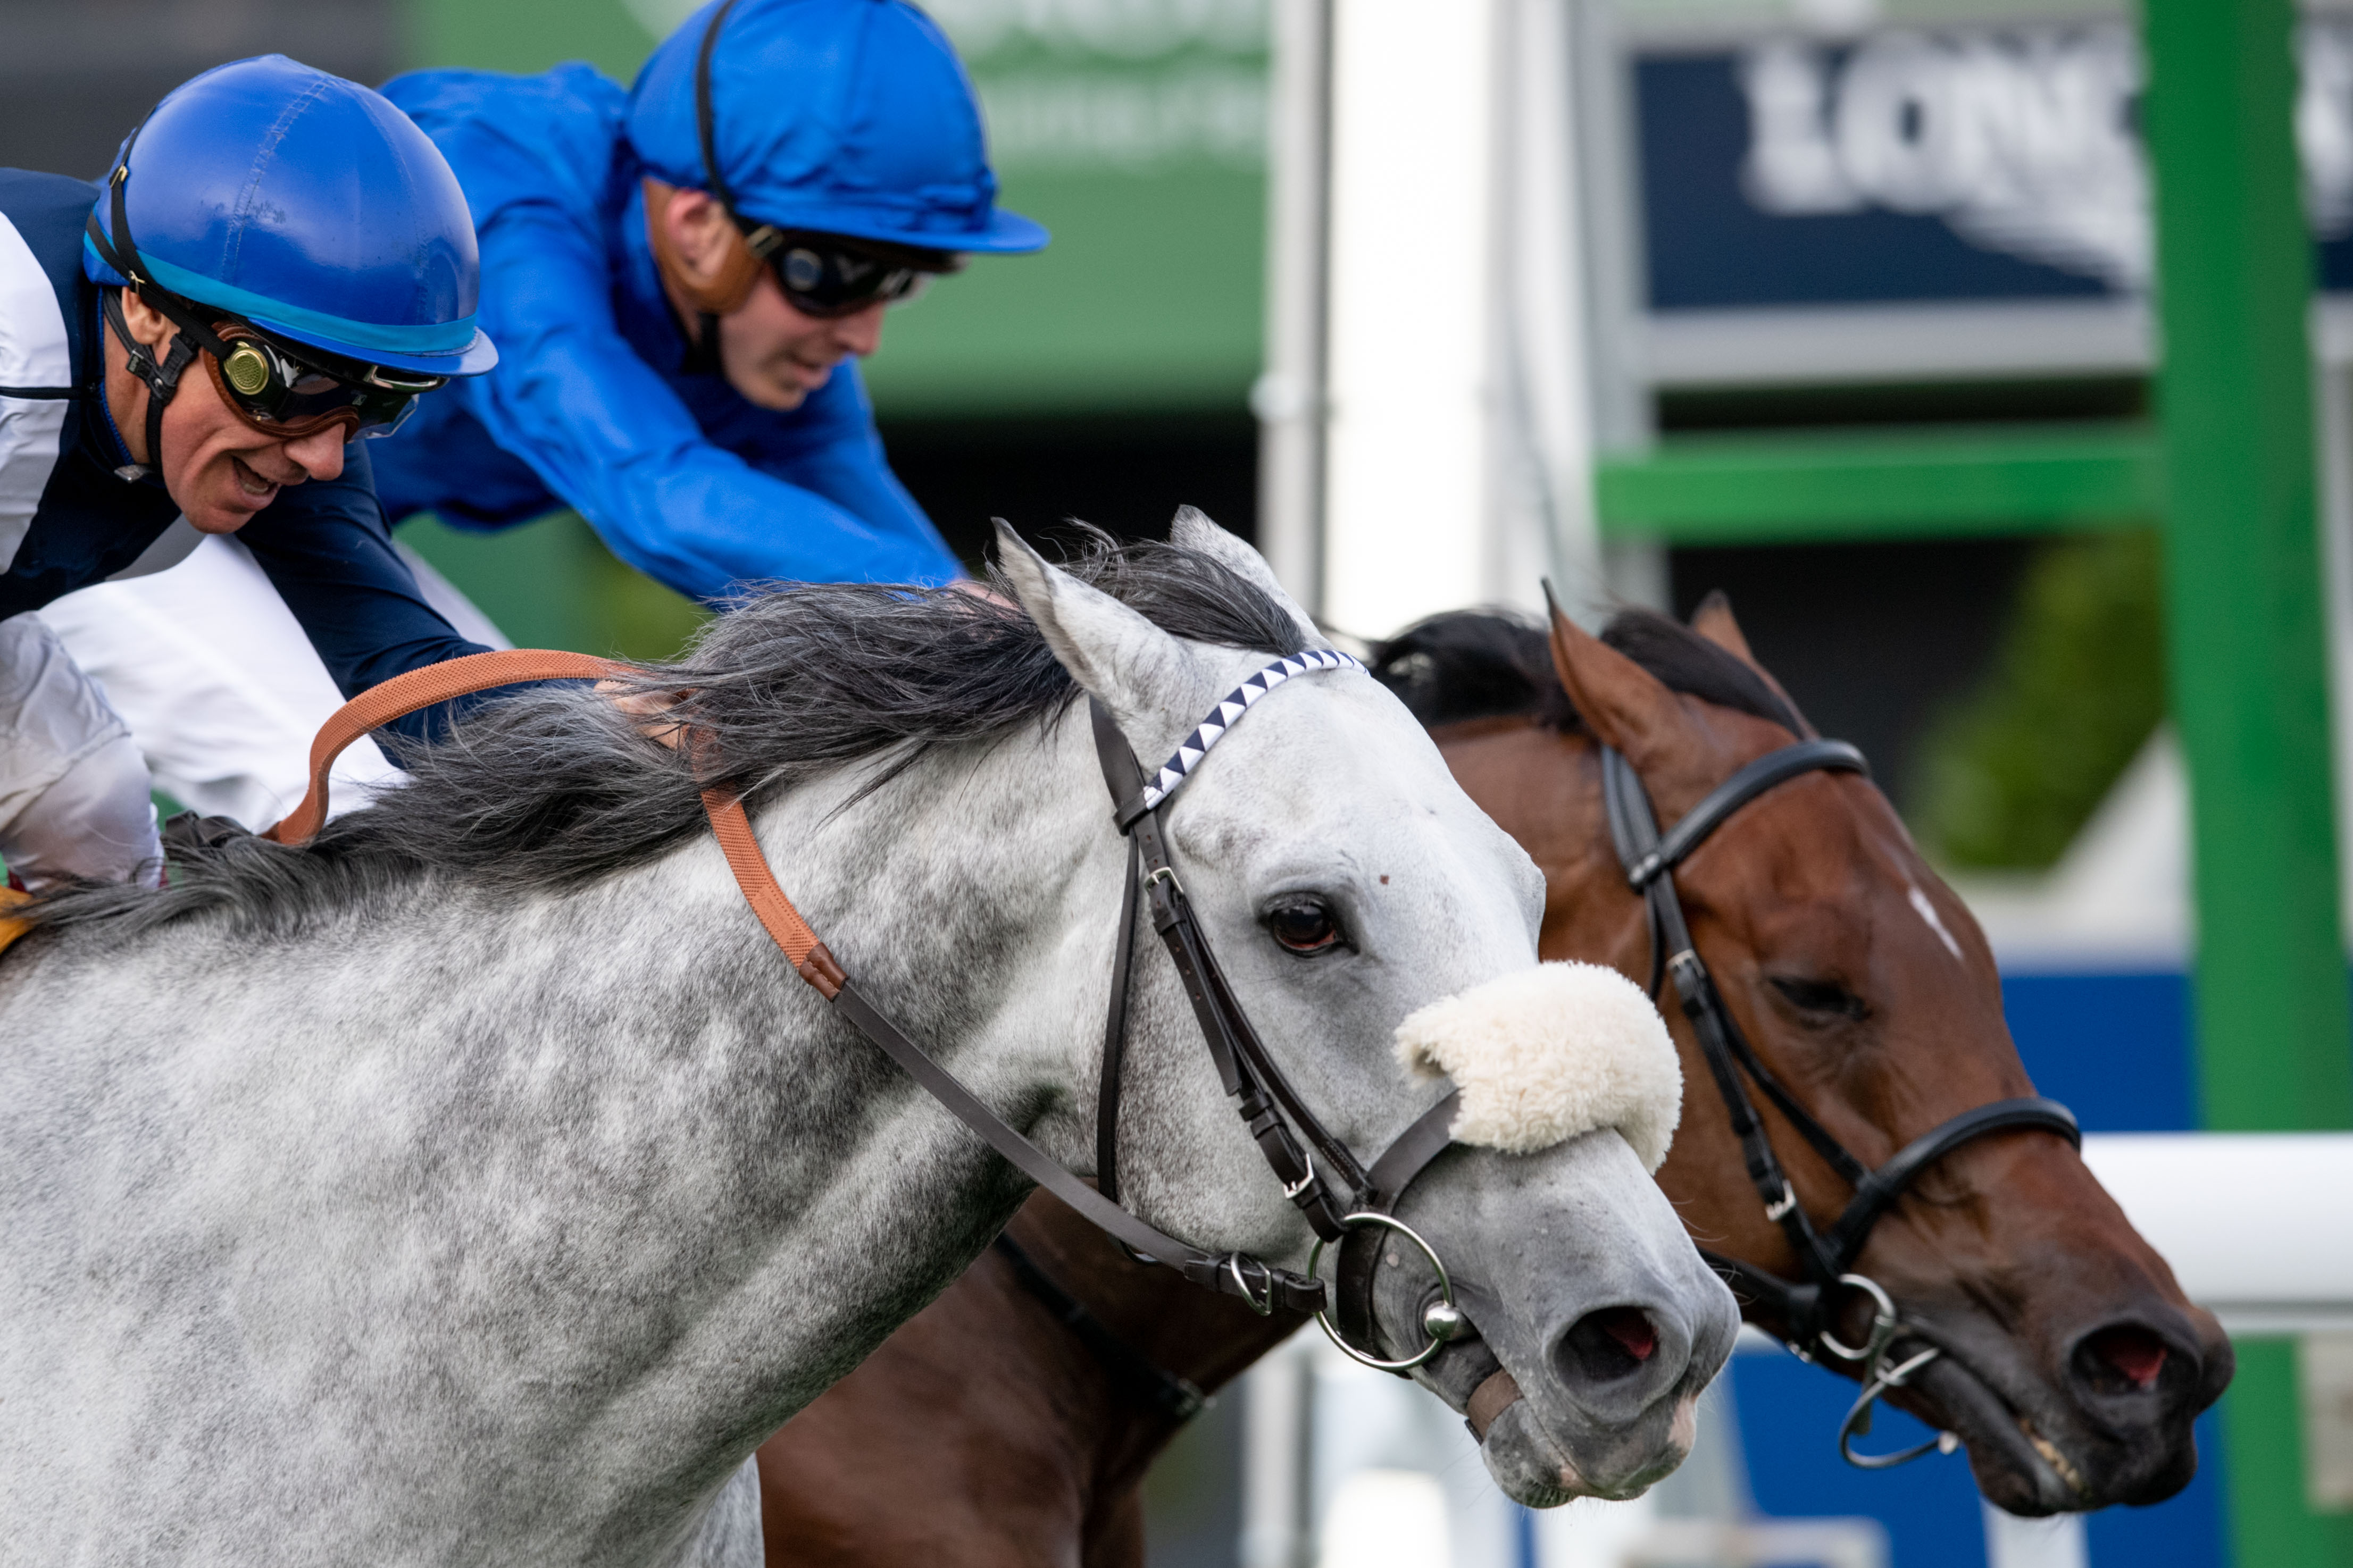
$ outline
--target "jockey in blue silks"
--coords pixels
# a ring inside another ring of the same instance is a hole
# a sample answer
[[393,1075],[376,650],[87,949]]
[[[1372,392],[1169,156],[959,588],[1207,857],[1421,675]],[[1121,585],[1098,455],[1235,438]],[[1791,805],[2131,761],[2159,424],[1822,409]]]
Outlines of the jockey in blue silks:
[[[1031,251],[1048,237],[1035,223],[997,208],[976,103],[949,42],[923,13],[899,0],[736,0],[701,12],[658,48],[628,91],[579,63],[525,78],[454,69],[412,73],[385,87],[454,167],[480,238],[481,324],[501,347],[498,368],[429,398],[395,437],[372,445],[376,490],[392,520],[428,509],[459,528],[499,529],[571,505],[624,560],[683,594],[707,601],[773,579],[944,583],[960,568],[886,464],[854,362],[878,345],[885,309],[974,251]],[[336,697],[254,562],[226,542],[207,544],[174,574],[76,595],[51,615],[74,656],[105,680],[164,788],[188,805],[262,827],[299,800],[309,737]],[[412,555],[424,591],[476,641],[497,642],[497,630]],[[395,771],[364,742],[346,754],[338,779],[364,785]]]
[[484,321],[506,356],[499,370],[438,403],[379,456],[378,482],[391,516],[428,509],[458,527],[499,527],[572,505],[622,559],[689,596],[714,600],[744,584],[782,579],[944,583],[960,572],[932,524],[888,469],[855,362],[878,345],[885,308],[972,252],[1034,251],[1048,238],[1038,224],[997,207],[976,102],[950,44],[927,16],[899,0],[731,0],[699,12],[654,52],[628,93],[582,63],[522,79],[469,71],[428,71],[395,79],[384,90],[435,139],[465,185],[482,246]]
[[387,434],[435,387],[489,370],[497,355],[476,321],[477,250],[459,185],[432,143],[377,93],[275,55],[217,68],[170,93],[131,137],[103,184],[29,171],[0,170],[0,855],[20,882],[154,876],[161,862],[146,765],[107,697],[36,612],[84,585],[172,566],[206,536],[236,534],[333,682],[353,692],[420,665],[478,650],[429,605],[393,547],[371,486],[364,437]]

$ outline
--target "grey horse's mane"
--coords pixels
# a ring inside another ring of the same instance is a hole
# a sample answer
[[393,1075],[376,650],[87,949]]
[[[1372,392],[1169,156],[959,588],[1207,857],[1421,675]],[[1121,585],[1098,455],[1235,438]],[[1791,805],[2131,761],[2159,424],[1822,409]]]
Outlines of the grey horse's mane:
[[[247,836],[174,852],[174,886],[163,891],[94,886],[46,898],[26,912],[41,927],[107,923],[129,935],[197,911],[226,909],[250,928],[282,932],[437,872],[512,891],[579,886],[649,858],[706,826],[700,782],[727,785],[752,803],[842,763],[877,759],[861,790],[876,789],[937,746],[1051,725],[1068,708],[1077,688],[992,566],[990,579],[1005,604],[963,591],[855,584],[809,584],[746,598],[712,621],[679,662],[638,668],[624,679],[645,690],[681,694],[671,710],[695,735],[694,757],[652,743],[605,698],[575,682],[534,687],[484,703],[453,723],[443,742],[401,749],[410,782],[328,825],[312,844],[298,850]],[[1091,529],[1064,569],[1186,640],[1285,655],[1304,647],[1297,623],[1271,596],[1208,555],[1164,543],[1120,544]]]

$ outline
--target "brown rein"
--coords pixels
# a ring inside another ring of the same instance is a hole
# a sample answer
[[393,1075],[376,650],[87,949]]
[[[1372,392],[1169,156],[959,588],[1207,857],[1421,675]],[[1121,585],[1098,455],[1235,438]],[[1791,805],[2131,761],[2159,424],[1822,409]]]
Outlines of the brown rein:
[[[343,705],[323,724],[311,749],[309,793],[294,811],[262,836],[292,847],[312,839],[325,822],[332,766],[340,753],[365,733],[427,706],[508,685],[552,679],[605,679],[624,672],[626,667],[596,657],[553,650],[518,649],[486,652],[411,670],[369,689]],[[759,847],[741,802],[723,788],[703,789],[702,798],[715,837],[752,911],[802,978],[829,1001],[839,994],[844,976],[839,967],[778,883]]]

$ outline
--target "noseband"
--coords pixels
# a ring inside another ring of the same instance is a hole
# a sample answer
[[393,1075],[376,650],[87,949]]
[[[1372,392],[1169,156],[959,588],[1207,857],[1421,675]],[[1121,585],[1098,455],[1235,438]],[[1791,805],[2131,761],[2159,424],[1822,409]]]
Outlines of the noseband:
[[[1611,837],[1630,886],[1645,899],[1652,952],[1648,989],[1654,998],[1670,974],[1724,1102],[1766,1215],[1780,1226],[1805,1274],[1804,1282],[1789,1282],[1748,1262],[1701,1249],[1708,1263],[1781,1321],[1788,1348],[1810,1362],[1825,1353],[1860,1365],[1863,1391],[1840,1429],[1840,1451],[1850,1462],[1865,1468],[1886,1468],[1956,1443],[1951,1434],[1897,1454],[1858,1455],[1852,1439],[1869,1431],[1871,1405],[1941,1353],[1932,1346],[1888,1366],[1889,1347],[1905,1327],[1885,1289],[1852,1268],[1876,1223],[1928,1166],[1957,1147],[1993,1132],[2031,1129],[2055,1133],[2080,1148],[2079,1124],[2063,1104],[2041,1097],[2003,1100],[1961,1112],[1910,1142],[1876,1169],[1866,1166],[1835,1139],[1757,1057],[1725,1003],[1693,942],[1674,883],[1673,869],[1741,807],[1789,780],[1818,771],[1870,775],[1862,753],[1848,742],[1816,739],[1778,749],[1742,767],[1661,837],[1651,800],[1630,762],[1612,747],[1601,747],[1604,794]],[[1828,1231],[1818,1229],[1797,1197],[1744,1082],[1745,1073],[1854,1193]],[[1872,1331],[1862,1347],[1846,1345],[1831,1332],[1832,1308],[1841,1287],[1860,1290],[1874,1302]]]

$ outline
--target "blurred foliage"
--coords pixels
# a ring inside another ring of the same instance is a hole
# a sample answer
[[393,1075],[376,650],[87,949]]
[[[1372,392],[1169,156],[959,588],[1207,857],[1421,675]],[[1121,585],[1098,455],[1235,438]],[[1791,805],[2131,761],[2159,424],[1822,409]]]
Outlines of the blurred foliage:
[[2043,544],[2029,565],[1989,670],[1974,689],[1936,718],[1923,742],[1912,820],[1931,854],[1957,868],[2045,868],[2058,859],[2164,716],[2166,694],[2160,546],[2155,532],[2133,531],[2073,537]]

